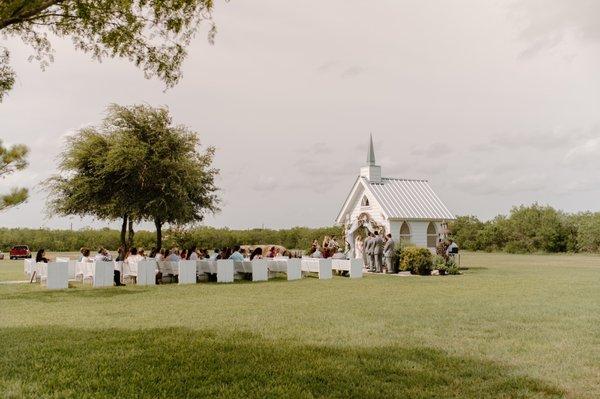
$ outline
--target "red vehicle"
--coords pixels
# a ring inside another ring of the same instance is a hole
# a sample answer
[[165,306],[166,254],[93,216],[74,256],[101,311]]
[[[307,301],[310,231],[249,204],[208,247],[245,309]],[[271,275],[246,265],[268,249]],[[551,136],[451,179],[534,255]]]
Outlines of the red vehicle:
[[18,245],[14,246],[10,249],[9,258],[12,259],[27,258],[31,258],[32,256],[28,246],[24,245]]

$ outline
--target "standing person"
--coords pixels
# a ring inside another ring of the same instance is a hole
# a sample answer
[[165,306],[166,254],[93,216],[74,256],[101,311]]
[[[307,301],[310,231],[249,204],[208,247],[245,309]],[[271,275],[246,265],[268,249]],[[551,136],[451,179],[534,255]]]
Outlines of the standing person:
[[359,259],[363,258],[364,244],[362,237],[358,236],[357,236],[355,240],[355,256],[353,256],[357,259]]
[[388,233],[386,239],[383,250],[383,254],[384,256],[386,269],[388,274],[394,273],[395,272],[393,263],[393,259],[395,247],[395,243],[393,239],[392,240],[392,235]]
[[372,233],[370,232],[369,232],[367,237],[365,240],[365,248],[364,252],[366,256],[366,260],[365,264],[368,269],[372,272],[376,270],[374,269],[373,248],[373,242],[374,238]]
[[373,262],[375,266],[375,270],[378,274],[382,272],[382,266],[383,244],[383,240],[380,235],[378,231],[375,231],[371,246],[372,246],[373,258]]

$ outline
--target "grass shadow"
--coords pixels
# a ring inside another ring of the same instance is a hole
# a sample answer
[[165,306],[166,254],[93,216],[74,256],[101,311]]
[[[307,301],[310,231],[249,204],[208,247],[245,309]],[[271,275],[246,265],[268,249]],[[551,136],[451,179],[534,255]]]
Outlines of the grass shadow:
[[523,398],[527,397],[546,398],[564,397],[563,391],[548,383],[517,374],[509,368],[490,361],[449,355],[442,351],[429,348],[392,346],[370,348],[310,346],[287,341],[269,341],[253,334],[194,330],[180,328],[137,330],[90,330],[53,327],[34,327],[30,328],[7,328],[0,330],[0,392],[6,397],[88,397],[113,398],[221,397],[260,398],[264,397],[393,398]]
[[126,295],[140,294],[148,290],[147,288],[129,287],[115,287],[97,288],[76,286],[63,290],[48,290],[38,285],[29,290],[29,289],[18,290],[0,295],[0,300],[30,300],[48,302],[53,302],[69,298],[108,298]]

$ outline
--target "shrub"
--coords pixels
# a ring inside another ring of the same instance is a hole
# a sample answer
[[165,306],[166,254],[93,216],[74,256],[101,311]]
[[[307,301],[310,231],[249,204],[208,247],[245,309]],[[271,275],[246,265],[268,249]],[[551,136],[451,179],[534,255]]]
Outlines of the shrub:
[[402,270],[410,271],[414,274],[425,275],[429,275],[433,268],[433,257],[430,251],[426,248],[409,247],[402,250],[402,259],[400,265]]

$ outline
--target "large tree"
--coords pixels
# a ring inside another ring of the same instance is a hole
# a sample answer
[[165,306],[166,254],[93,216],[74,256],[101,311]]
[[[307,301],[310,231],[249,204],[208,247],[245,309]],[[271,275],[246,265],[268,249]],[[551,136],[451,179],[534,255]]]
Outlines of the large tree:
[[[26,159],[28,152],[27,146],[21,145],[14,145],[10,147],[4,147],[0,139],[0,180],[13,172],[24,169],[27,165],[27,161]],[[0,212],[10,207],[15,206],[25,201],[28,196],[28,190],[25,188],[12,188],[8,194],[0,194]]]
[[[0,0],[0,35],[19,37],[33,48],[36,59],[44,66],[54,59],[50,40],[52,36],[70,38],[77,49],[91,54],[93,58],[100,60],[104,57],[118,57],[127,59],[142,69],[147,77],[157,76],[169,87],[177,83],[181,76],[181,65],[186,55],[186,49],[202,21],[207,21],[210,25],[208,37],[211,43],[216,32],[211,17],[213,0]],[[15,78],[14,72],[9,65],[9,50],[0,46],[0,102],[5,93],[12,88]]]
[[125,244],[125,232],[128,227],[131,244],[133,222],[145,220],[155,223],[157,234],[156,247],[162,246],[162,228],[165,223],[184,224],[201,220],[207,212],[215,212],[219,209],[214,179],[218,171],[211,167],[215,148],[209,147],[203,152],[199,151],[200,145],[198,135],[185,126],[174,125],[168,109],[139,105],[127,107],[111,104],[103,124],[96,128],[85,128],[71,138],[59,166],[61,173],[50,180],[51,193],[50,210],[59,214],[91,215],[103,219],[122,219],[121,242]]

